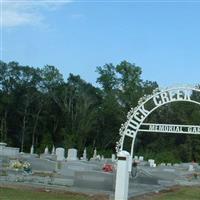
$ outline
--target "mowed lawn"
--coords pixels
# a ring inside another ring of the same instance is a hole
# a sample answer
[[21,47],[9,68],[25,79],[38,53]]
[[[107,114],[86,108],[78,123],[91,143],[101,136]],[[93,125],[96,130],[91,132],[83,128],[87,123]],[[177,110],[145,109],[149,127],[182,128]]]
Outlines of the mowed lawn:
[[200,187],[183,187],[181,188],[172,190],[172,191],[166,193],[164,192],[158,195],[159,196],[154,196],[153,200],[200,200]]
[[0,200],[90,200],[88,196],[82,195],[69,193],[62,193],[50,192],[40,191],[25,189],[16,189],[0,188]]
[[143,197],[132,198],[131,200],[200,200],[200,187],[174,187],[174,188],[164,191],[161,192],[157,194],[149,195],[148,194]]
[[[49,192],[34,190],[25,189],[19,188],[21,189],[0,188],[0,200],[105,200],[108,198],[102,197],[89,197],[85,195],[76,194],[70,193],[63,193]],[[154,195],[145,195],[145,197],[139,197],[130,199],[133,200],[200,200],[200,187],[183,187],[181,188],[175,188],[171,190]]]

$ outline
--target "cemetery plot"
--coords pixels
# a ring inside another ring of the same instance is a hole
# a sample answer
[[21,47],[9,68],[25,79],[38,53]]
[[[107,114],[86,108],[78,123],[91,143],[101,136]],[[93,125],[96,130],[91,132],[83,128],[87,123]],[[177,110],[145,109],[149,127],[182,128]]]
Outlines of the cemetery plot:
[[[35,154],[30,150],[30,154],[26,153],[18,153],[14,159],[13,155],[7,156],[8,155],[0,156],[0,184],[14,185],[18,186],[22,184],[28,185],[32,187],[47,188],[51,190],[56,188],[65,191],[80,191],[84,193],[89,193],[93,194],[101,192],[114,198],[114,193],[116,170],[116,159],[114,154],[108,158],[98,155],[97,151],[95,148],[93,157],[88,161],[86,149],[81,160],[77,156],[77,152],[73,149],[68,151],[71,155],[65,157],[65,155],[62,148],[56,151],[57,148],[51,152],[45,148],[44,153],[40,155]],[[128,177],[130,178],[129,191],[129,196],[136,196],[155,191],[159,191],[177,184],[183,185],[188,184],[200,184],[200,168],[198,164],[191,163],[179,164],[164,163],[157,165],[153,159],[145,160],[143,156],[135,156],[133,161],[137,163],[136,167],[137,169],[135,175]],[[30,163],[30,172],[24,170],[23,165],[25,163]],[[112,170],[108,170],[108,166],[112,168]],[[10,163],[16,163],[15,166]],[[195,178],[194,174],[198,175]]]

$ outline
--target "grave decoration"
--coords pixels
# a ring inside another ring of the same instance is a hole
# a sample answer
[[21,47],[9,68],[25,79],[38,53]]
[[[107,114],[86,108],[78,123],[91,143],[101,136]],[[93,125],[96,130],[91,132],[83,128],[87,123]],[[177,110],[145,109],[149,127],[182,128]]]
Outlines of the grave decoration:
[[103,169],[104,172],[111,172],[109,173],[113,172],[113,168],[114,169],[112,164],[104,164],[102,169]]
[[31,173],[31,164],[30,163],[26,161],[27,162],[24,162],[22,166],[23,166],[23,170],[28,173]]
[[30,173],[31,171],[31,164],[30,163],[26,161],[24,162],[17,160],[13,160],[11,161],[10,162],[10,168],[16,171],[22,170],[27,173]]
[[13,160],[11,161],[10,162],[10,168],[16,170],[17,171],[22,169],[23,167],[22,161],[21,163],[19,160]]

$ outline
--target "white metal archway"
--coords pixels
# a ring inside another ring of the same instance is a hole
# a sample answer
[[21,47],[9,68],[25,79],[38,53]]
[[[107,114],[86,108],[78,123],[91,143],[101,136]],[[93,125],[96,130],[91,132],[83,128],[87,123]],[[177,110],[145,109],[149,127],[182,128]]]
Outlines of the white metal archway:
[[[173,87],[167,88],[163,90],[158,88],[154,90],[152,95],[148,95],[143,97],[139,100],[138,105],[136,108],[130,110],[127,115],[127,121],[121,126],[119,134],[121,135],[120,139],[117,143],[116,148],[118,159],[116,179],[115,194],[115,200],[128,200],[129,171],[130,173],[131,169],[133,155],[134,145],[137,134],[139,131],[148,132],[176,133],[185,134],[200,134],[200,126],[186,125],[163,124],[159,124],[143,123],[146,118],[154,111],[158,108],[166,104],[174,102],[181,102],[181,101],[194,103],[195,104],[200,105],[200,100],[193,99],[195,92],[200,94],[200,89],[196,87],[190,86],[177,86]],[[131,138],[132,140],[130,152],[125,151],[124,147],[124,143],[125,137]]]
[[[139,100],[138,105],[135,109],[131,108],[127,115],[127,121],[121,126],[119,134],[121,135],[120,139],[117,143],[116,147],[116,151],[119,152],[123,150],[125,137],[133,138],[132,139],[132,143],[130,151],[131,158],[133,156],[133,152],[135,140],[138,132],[141,131],[147,132],[148,130],[139,128],[143,125],[152,125],[147,123],[143,123],[144,120],[154,111],[158,108],[166,104],[174,102],[181,102],[181,101],[194,103],[200,105],[200,100],[198,101],[194,99],[192,99],[192,96],[193,92],[198,92],[200,95],[200,89],[196,87],[190,86],[175,86],[177,87],[172,87],[164,89],[165,90],[161,89],[158,88],[154,90],[152,95],[148,95],[143,97]],[[193,133],[189,131],[187,132],[180,131],[179,133],[177,130],[176,134],[177,133],[200,134],[200,128],[199,131],[193,132]],[[149,130],[149,132],[167,132],[165,131]],[[180,125],[170,125],[173,126],[177,126],[175,127],[182,126]],[[181,125],[183,126],[189,126],[191,125]],[[192,126],[195,127],[199,128],[199,126]],[[156,124],[151,124],[154,125],[158,125]]]

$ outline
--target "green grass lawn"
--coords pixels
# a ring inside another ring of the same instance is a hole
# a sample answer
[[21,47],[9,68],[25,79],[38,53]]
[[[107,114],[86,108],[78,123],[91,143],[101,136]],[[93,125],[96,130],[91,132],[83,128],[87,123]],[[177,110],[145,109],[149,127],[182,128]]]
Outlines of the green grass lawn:
[[51,192],[39,191],[30,190],[24,189],[26,190],[20,189],[16,189],[0,188],[0,200],[90,200],[89,197],[81,195],[76,194],[60,193]]
[[163,191],[157,194],[146,194],[146,195],[142,197],[133,198],[130,200],[200,200],[200,187],[175,187],[168,190]]
[[[37,190],[32,190],[20,188],[21,189],[0,188],[0,200],[104,200],[107,198],[99,197],[94,198],[96,197],[91,198],[85,195],[76,194],[68,193],[64,193],[48,192]],[[154,195],[145,195],[145,197],[142,197],[132,198],[132,200],[200,200],[200,187],[183,187],[181,188],[175,188],[171,190]]]
[[152,200],[200,200],[200,187],[182,187],[182,188],[171,190],[173,191],[167,192],[166,193],[164,192],[162,193],[153,197]]

